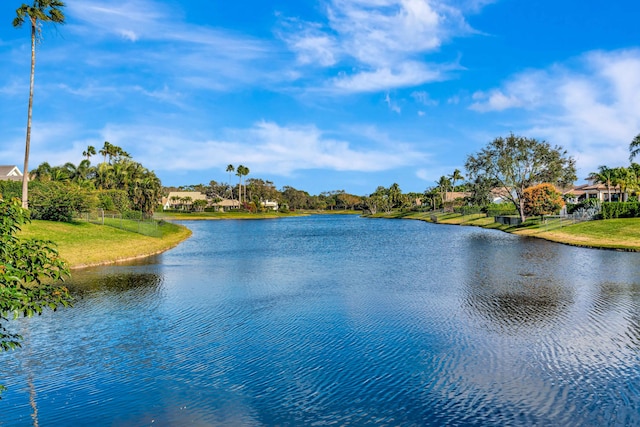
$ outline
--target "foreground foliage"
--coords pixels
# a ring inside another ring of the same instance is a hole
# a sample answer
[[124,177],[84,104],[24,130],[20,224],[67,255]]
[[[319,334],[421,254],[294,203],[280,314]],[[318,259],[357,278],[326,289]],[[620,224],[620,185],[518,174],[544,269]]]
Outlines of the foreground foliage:
[[63,260],[59,258],[58,253],[52,242],[34,239],[22,240],[16,236],[22,225],[30,221],[28,210],[22,208],[20,199],[6,200],[0,198],[0,352],[20,347],[21,336],[8,330],[4,324],[11,318],[15,319],[21,315],[29,317],[42,313],[45,308],[55,310],[60,306],[68,306],[72,299],[67,289],[53,284],[68,275],[69,271]]

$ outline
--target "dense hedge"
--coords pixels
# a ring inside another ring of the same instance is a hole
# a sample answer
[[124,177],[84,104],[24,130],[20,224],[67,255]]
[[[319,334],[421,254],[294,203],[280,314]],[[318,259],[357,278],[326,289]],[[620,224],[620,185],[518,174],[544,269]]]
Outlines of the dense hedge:
[[71,222],[77,213],[87,211],[96,205],[96,200],[95,195],[91,192],[75,184],[51,181],[52,182],[44,182],[34,181],[29,183],[29,209],[31,213],[31,218],[43,220],[54,221]]
[[518,215],[518,212],[514,204],[510,202],[506,202],[502,203],[493,203],[489,205],[484,209],[488,217],[496,216],[513,215]]
[[600,201],[596,198],[591,198],[582,201],[582,202],[575,204],[570,203],[566,203],[567,214],[572,214],[576,211],[580,209],[599,208]]
[[110,211],[125,212],[131,210],[131,204],[127,192],[124,190],[117,190],[114,189],[110,190],[97,190],[96,194],[98,201],[97,207],[105,210],[106,211]]
[[10,200],[14,198],[21,198],[22,194],[22,181],[4,181],[0,180],[0,195],[2,195],[5,200]]
[[602,219],[622,218],[633,218],[640,217],[640,202],[636,201],[631,202],[606,202],[602,203],[601,214]]

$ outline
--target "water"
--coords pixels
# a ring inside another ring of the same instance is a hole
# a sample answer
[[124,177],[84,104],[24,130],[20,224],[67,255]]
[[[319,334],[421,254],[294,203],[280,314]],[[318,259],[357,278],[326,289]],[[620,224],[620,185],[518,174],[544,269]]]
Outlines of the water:
[[575,248],[483,229],[410,221],[365,219],[354,216],[315,216],[274,220],[188,222],[194,237],[167,253],[134,264],[97,268],[75,273],[71,285],[80,297],[73,308],[11,323],[25,338],[24,349],[0,354],[0,382],[9,387],[0,400],[0,426],[54,425],[182,426],[339,425],[423,426],[560,425],[588,426],[640,424],[640,254]]

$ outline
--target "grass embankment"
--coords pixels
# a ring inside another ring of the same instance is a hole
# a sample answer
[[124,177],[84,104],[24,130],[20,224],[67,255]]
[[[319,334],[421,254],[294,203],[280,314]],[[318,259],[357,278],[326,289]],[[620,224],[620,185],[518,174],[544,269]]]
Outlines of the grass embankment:
[[388,214],[377,214],[373,217],[411,219],[446,224],[479,226],[485,228],[496,229],[515,234],[543,239],[560,243],[585,247],[631,251],[640,251],[640,218],[632,218],[589,221],[573,224],[569,221],[556,219],[548,221],[541,221],[537,218],[529,220],[520,226],[512,226],[496,223],[493,218],[482,214],[464,215],[453,213],[393,212]]
[[192,232],[184,227],[169,223],[162,223],[158,224],[159,237],[150,237],[141,234],[107,226],[97,225],[85,222],[66,223],[45,221],[34,221],[29,224],[24,225],[20,234],[21,238],[37,238],[55,242],[61,257],[68,263],[71,268],[80,268],[95,265],[107,264],[157,254],[173,247],[190,236]]

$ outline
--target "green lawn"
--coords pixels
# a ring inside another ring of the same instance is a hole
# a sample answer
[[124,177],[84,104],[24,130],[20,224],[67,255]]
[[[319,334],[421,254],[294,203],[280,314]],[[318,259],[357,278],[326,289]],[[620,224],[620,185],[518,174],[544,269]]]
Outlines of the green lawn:
[[518,233],[574,245],[636,251],[640,251],[640,218],[627,218],[623,219],[616,219],[589,221],[575,224],[549,231],[540,231],[536,233]]
[[[377,214],[372,217],[414,219],[445,224],[467,225],[500,230],[520,235],[540,238],[560,243],[587,247],[636,251],[640,251],[640,218],[600,220],[590,221],[574,224],[556,219],[551,219],[546,222],[542,222],[537,218],[530,219],[522,226],[509,226],[495,223],[492,217],[487,217],[482,214],[463,215],[454,213],[404,212],[395,211],[388,214]],[[438,220],[433,222],[432,218]]]
[[[45,221],[33,221],[24,226],[19,236],[23,238],[34,238],[50,240],[56,243],[61,257],[67,261],[72,268],[107,263],[155,254],[173,247],[190,236],[192,232],[184,227],[174,224],[163,222],[157,225],[157,238],[108,226],[98,225],[85,222],[66,223]],[[137,227],[136,221],[130,221],[129,227]]]

